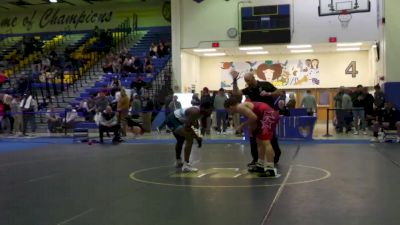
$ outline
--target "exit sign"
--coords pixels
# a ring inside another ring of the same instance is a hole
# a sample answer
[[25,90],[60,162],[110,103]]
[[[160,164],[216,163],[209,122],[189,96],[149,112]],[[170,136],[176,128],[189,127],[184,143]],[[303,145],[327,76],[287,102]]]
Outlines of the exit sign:
[[213,48],[217,48],[221,46],[220,45],[219,42],[213,42],[212,45]]

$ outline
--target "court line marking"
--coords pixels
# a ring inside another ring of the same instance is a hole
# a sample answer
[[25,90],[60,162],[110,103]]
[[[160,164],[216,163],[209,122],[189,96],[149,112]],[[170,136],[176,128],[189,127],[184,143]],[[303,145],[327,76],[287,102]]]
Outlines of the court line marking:
[[293,166],[291,164],[289,168],[289,169],[286,175],[284,180],[280,186],[275,196],[268,209],[268,210],[261,223],[261,225],[264,225],[270,216],[273,208],[275,204],[278,200],[280,196],[283,191],[284,187],[287,183],[289,177],[292,171]]
[[57,225],[61,225],[66,224],[72,221],[77,219],[78,218],[90,213],[91,212],[95,210],[92,208],[90,209],[85,211],[70,218],[59,223],[57,223]]
[[[183,187],[206,188],[243,188],[266,187],[270,187],[279,186],[282,184],[280,183],[274,184],[252,185],[222,185],[218,186],[208,185],[193,185],[177,184],[157,182],[155,181],[144,180],[136,177],[137,174],[148,171],[158,169],[172,167],[170,165],[166,166],[154,167],[138,170],[133,172],[128,177],[134,181],[146,184],[175,187]],[[307,180],[294,182],[288,182],[284,185],[294,185],[305,184],[320,181],[326,179],[327,179],[331,176],[331,172],[322,168],[321,168],[299,164],[291,165],[291,166],[296,167],[300,167],[309,168],[321,171],[325,173],[325,175],[321,177],[314,179]],[[275,178],[271,178],[269,179],[273,179]],[[223,164],[225,163],[220,163]]]
[[237,174],[232,178],[236,178],[242,175],[243,174],[239,173]]
[[206,175],[208,175],[204,173],[199,175],[196,177],[200,178]]
[[57,175],[59,175],[59,173],[54,173],[56,174],[51,174],[49,175],[36,178],[31,179],[22,183],[25,183],[23,184],[35,182],[48,179],[55,177]]

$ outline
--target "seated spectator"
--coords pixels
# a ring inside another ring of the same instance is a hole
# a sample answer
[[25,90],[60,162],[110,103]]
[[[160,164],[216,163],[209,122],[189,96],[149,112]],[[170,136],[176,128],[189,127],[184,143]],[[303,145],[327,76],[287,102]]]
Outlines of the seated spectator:
[[279,111],[279,115],[284,116],[290,116],[290,112],[288,107],[286,106],[285,105],[285,101],[283,100],[279,100],[278,105]]
[[81,100],[79,104],[76,108],[76,110],[77,112],[83,114],[81,115],[86,115],[87,111],[87,105],[85,101]]
[[133,67],[132,72],[137,73],[143,73],[143,64],[139,57],[135,57],[132,67],[132,69]]
[[149,56],[152,58],[157,58],[156,53],[157,55],[157,45],[154,43],[152,43],[149,50]]
[[143,69],[145,73],[152,73],[154,70],[154,66],[152,64],[150,57],[145,57],[144,62]]
[[146,86],[146,81],[145,83],[141,76],[137,76],[131,83],[130,87],[131,89],[135,89],[136,93],[140,96],[141,96],[142,90],[142,88]]
[[133,72],[133,67],[134,57],[129,55],[124,59],[122,66],[122,70],[124,73],[128,73]]
[[87,113],[85,117],[85,120],[88,121],[93,121],[94,119],[94,117],[96,113],[96,105],[95,101],[92,96],[90,96],[87,101],[86,104],[86,109]]
[[119,131],[120,127],[118,123],[118,119],[117,118],[116,113],[113,112],[111,107],[107,106],[105,110],[101,114],[99,122],[99,133],[100,143],[103,143],[103,138],[104,132],[110,132],[110,131],[114,133],[114,137],[112,141],[113,143],[117,143],[121,141],[120,137],[119,136]]
[[39,70],[43,73],[48,72],[50,70],[51,62],[49,58],[45,56],[43,56],[41,60],[41,70]]
[[121,58],[117,57],[119,56],[114,56],[112,62],[113,72],[116,73],[120,73],[122,69],[121,62],[122,62]]
[[163,42],[161,41],[160,41],[157,47],[157,54],[158,58],[163,58],[165,55],[165,47]]
[[63,124],[64,127],[69,128],[73,128],[75,125],[76,121],[78,117],[77,111],[74,109],[73,109],[71,105],[68,105],[65,110],[66,112],[65,118],[62,120]]
[[56,111],[54,106],[52,105],[50,105],[48,110],[47,111],[46,116],[48,127],[48,131],[51,133],[55,133],[57,130],[57,128],[61,127],[61,122],[62,120],[58,113]]
[[378,142],[378,133],[380,128],[392,130],[397,130],[398,136],[396,142],[400,143],[400,122],[397,116],[398,111],[397,110],[390,102],[385,102],[384,104],[384,108],[381,109],[377,111],[378,115],[376,119],[377,120],[373,122],[373,134],[374,138],[370,141]]
[[4,71],[0,72],[0,88],[2,88],[4,84],[8,83],[9,87],[11,87],[11,83],[9,79],[4,73]]
[[112,61],[106,60],[103,64],[102,66],[104,74],[105,73],[113,73],[113,66]]

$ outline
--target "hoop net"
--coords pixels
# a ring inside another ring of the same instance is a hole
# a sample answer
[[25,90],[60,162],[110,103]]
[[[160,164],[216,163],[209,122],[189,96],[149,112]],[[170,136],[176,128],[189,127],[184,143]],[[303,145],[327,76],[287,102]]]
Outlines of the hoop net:
[[341,24],[342,29],[343,28],[347,28],[350,21],[351,21],[352,17],[352,15],[346,10],[342,10],[338,16],[338,19]]

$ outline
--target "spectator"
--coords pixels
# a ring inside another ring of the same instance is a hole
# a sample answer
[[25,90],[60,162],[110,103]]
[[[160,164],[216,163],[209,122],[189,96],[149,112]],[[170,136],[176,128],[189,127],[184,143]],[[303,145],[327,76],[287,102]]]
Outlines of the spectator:
[[38,105],[36,101],[31,95],[27,94],[25,94],[20,104],[20,107],[22,111],[23,115],[23,135],[26,136],[28,122],[30,124],[32,132],[32,135],[34,135],[36,128],[35,113],[36,113],[38,109]]
[[46,116],[48,127],[48,128],[49,133],[55,133],[57,130],[61,125],[61,119],[59,115],[59,113],[57,113],[55,107],[52,105],[50,105],[47,111]]
[[0,71],[0,90],[6,82],[7,84],[8,82],[8,84],[11,89],[11,83],[7,76],[5,74],[3,70],[1,73]]
[[311,90],[307,90],[305,95],[303,97],[301,103],[301,107],[303,107],[307,109],[307,112],[309,116],[314,116],[312,115],[316,112],[317,106],[315,97],[311,94]]
[[103,138],[104,132],[110,132],[110,131],[114,133],[114,136],[112,141],[113,143],[117,143],[121,141],[119,135],[119,130],[120,128],[118,124],[118,120],[116,115],[112,110],[111,106],[107,106],[106,108],[101,114],[99,122],[99,135],[101,145],[103,142]]
[[42,56],[41,63],[41,73],[44,73],[49,72],[51,64],[51,62],[49,58],[45,56]]
[[152,43],[149,50],[149,56],[152,58],[157,58],[156,53],[157,55],[157,45],[154,43]]
[[151,99],[147,96],[145,96],[142,103],[143,113],[142,112],[143,127],[146,133],[151,131],[151,127],[152,115],[154,109],[154,105]]
[[143,64],[139,57],[135,57],[133,62],[132,69],[133,67],[132,72],[135,73],[143,73]]
[[286,106],[288,109],[292,109],[296,108],[296,101],[294,93],[290,93],[289,96],[289,100],[286,105]]
[[173,98],[173,99],[170,103],[168,107],[169,111],[172,112],[178,109],[181,109],[182,108],[181,104],[178,100],[178,96],[174,95]]
[[135,93],[133,95],[131,110],[131,117],[134,119],[138,119],[140,118],[140,114],[142,111],[142,104],[140,98],[140,96]]
[[100,91],[102,92],[99,92],[97,97],[95,101],[96,107],[96,111],[99,112],[103,112],[106,108],[106,107],[110,105],[110,103],[104,92]]
[[290,112],[288,107],[286,106],[285,105],[285,101],[283,100],[279,100],[278,103],[278,107],[279,115],[284,116],[290,116]]
[[224,106],[224,104],[227,99],[227,97],[223,88],[220,88],[214,99],[213,105],[216,112],[217,132],[219,132],[221,134],[226,134],[227,124],[227,112]]
[[126,136],[127,124],[127,119],[129,111],[129,99],[126,93],[125,89],[122,89],[120,93],[120,98],[118,101],[117,106],[117,110],[119,114],[120,123],[121,127],[121,134],[124,138]]
[[0,99],[0,133],[3,133],[4,119],[4,114],[5,114],[4,110],[4,106],[3,101],[4,100]]
[[[201,124],[201,134],[204,135],[206,135],[204,134],[210,135],[211,127],[211,117],[209,116],[207,117],[203,117]],[[204,87],[202,92],[200,100],[201,104],[205,104],[206,103],[212,105],[213,105],[213,102],[209,92],[209,89],[206,87]]]
[[200,106],[200,99],[197,93],[193,93],[191,103],[192,106]]
[[146,84],[143,80],[141,76],[137,76],[133,82],[132,80],[130,87],[135,90],[138,95],[141,96],[142,92],[142,88],[146,86]]
[[89,97],[86,103],[86,109],[87,113],[85,117],[85,120],[88,121],[93,121],[94,119],[94,117],[96,113],[96,103],[92,96],[89,96]]
[[144,61],[143,69],[145,73],[152,73],[154,70],[154,66],[152,64],[150,57],[146,57],[145,56]]
[[341,110],[342,108],[344,126],[346,129],[346,133],[350,132],[351,130],[352,115],[351,112],[353,107],[351,97],[351,92],[349,89],[345,89],[342,98],[342,103]]
[[342,108],[342,100],[345,89],[342,85],[342,87],[340,87],[339,92],[336,94],[334,98],[336,111],[336,132],[339,133],[343,132],[344,119],[343,115],[344,115]]
[[76,120],[78,117],[77,111],[74,109],[73,109],[71,105],[68,105],[65,110],[65,118],[61,121],[63,122],[63,126],[68,129],[73,128],[74,128],[76,121]]
[[363,91],[364,99],[364,108],[366,121],[366,125],[369,126],[373,124],[371,123],[374,118],[374,100],[375,102],[373,95],[369,93],[368,89],[366,86]]
[[20,106],[21,102],[21,99],[19,95],[16,95],[12,100],[11,105],[10,103],[11,113],[14,118],[14,122],[13,126],[15,134],[22,134],[23,130],[23,121],[22,110]]
[[365,101],[363,93],[358,93],[354,95],[358,96],[353,101],[353,110],[354,122],[355,130],[354,135],[358,135],[359,133],[360,127],[359,127],[361,122],[361,129],[363,130],[364,134],[367,134],[365,128],[366,128],[365,113],[364,109],[365,107]]
[[380,85],[378,84],[374,86],[375,91],[374,96],[374,104],[376,108],[376,109],[380,109],[384,107],[385,97],[383,91],[381,89]]
[[396,108],[389,102],[385,102],[384,104],[384,108],[379,109],[377,110],[377,114],[376,121],[374,121],[373,126],[373,134],[374,138],[370,141],[378,142],[378,133],[380,128],[393,130],[397,130],[398,138],[397,136],[396,142],[399,143],[400,141],[400,122],[398,118],[397,119],[398,112]]

